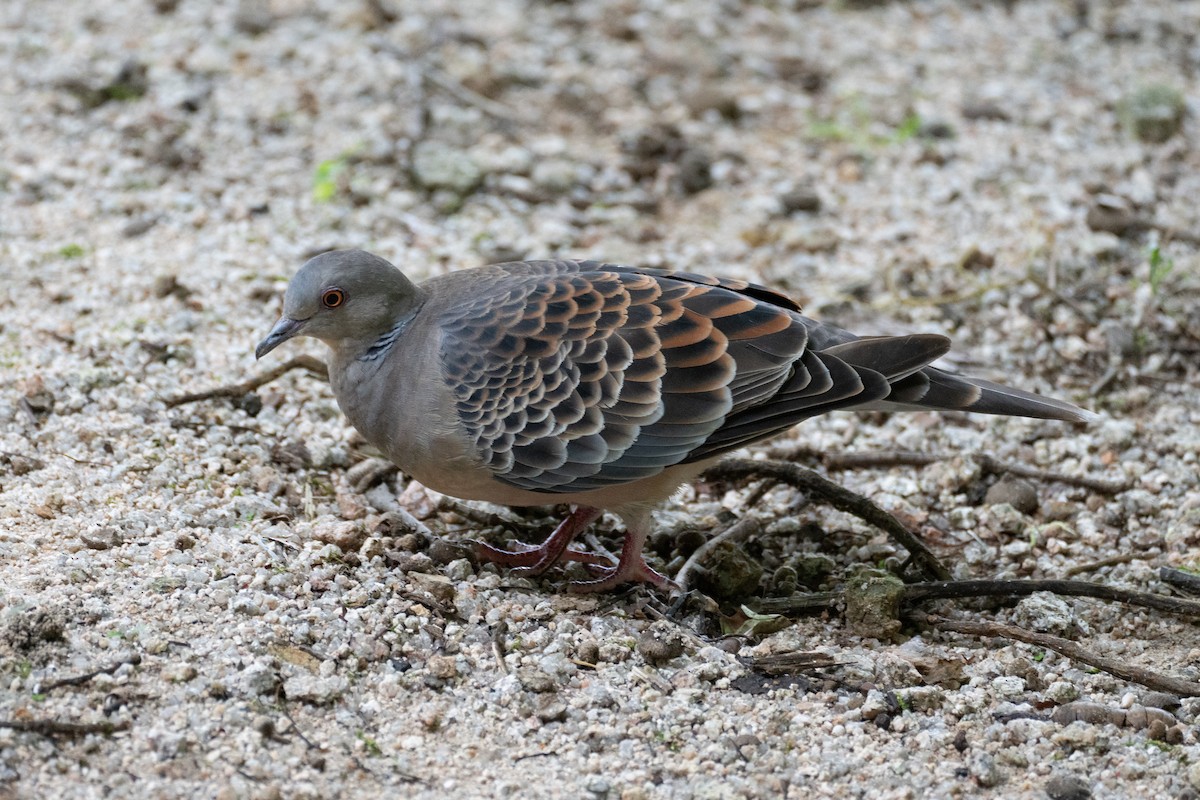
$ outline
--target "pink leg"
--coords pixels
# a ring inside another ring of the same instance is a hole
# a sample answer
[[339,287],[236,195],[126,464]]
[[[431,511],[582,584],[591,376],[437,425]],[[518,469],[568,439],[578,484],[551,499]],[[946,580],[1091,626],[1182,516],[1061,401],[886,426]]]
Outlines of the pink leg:
[[663,589],[672,589],[677,587],[676,583],[648,566],[643,558],[643,549],[649,530],[650,519],[649,512],[625,518],[626,534],[618,564],[614,567],[604,568],[601,572],[601,577],[595,580],[574,582],[570,587],[572,591],[582,593],[604,592],[627,582],[644,582]]
[[474,542],[476,556],[480,559],[516,568],[513,573],[535,576],[540,575],[561,560],[571,560],[591,564],[607,565],[608,561],[601,556],[568,548],[573,539],[599,517],[602,513],[599,509],[583,506],[575,508],[572,512],[540,546],[518,545],[518,549],[505,550],[480,542]]

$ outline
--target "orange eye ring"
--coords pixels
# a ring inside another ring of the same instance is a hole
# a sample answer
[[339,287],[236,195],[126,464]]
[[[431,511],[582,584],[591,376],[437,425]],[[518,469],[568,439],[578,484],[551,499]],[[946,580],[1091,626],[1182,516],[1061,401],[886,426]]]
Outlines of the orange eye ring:
[[335,288],[331,288],[324,291],[321,297],[322,304],[325,308],[332,309],[336,309],[345,303],[345,294],[341,289]]

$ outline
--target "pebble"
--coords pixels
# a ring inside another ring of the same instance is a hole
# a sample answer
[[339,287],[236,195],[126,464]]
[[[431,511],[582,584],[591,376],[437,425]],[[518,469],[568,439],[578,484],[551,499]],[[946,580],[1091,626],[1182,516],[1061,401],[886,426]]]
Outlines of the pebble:
[[665,620],[655,621],[638,639],[637,646],[638,651],[649,663],[656,664],[669,661],[683,654],[686,640],[682,632],[677,625]]
[[556,691],[557,685],[553,677],[541,669],[529,667],[524,667],[517,670],[516,677],[520,684],[525,690],[536,693],[547,693]]
[[994,505],[1007,504],[1019,512],[1026,515],[1034,513],[1038,508],[1039,501],[1036,488],[1029,481],[1006,474],[989,488],[985,496],[985,504]]
[[789,215],[797,213],[815,213],[821,211],[821,199],[815,188],[810,186],[799,186],[790,189],[780,195],[779,202],[783,213]]
[[993,756],[983,752],[972,752],[967,761],[969,773],[976,783],[983,788],[993,788],[1003,783],[1004,777]]
[[1021,599],[1014,612],[1014,620],[1017,624],[1040,632],[1051,633],[1062,636],[1068,635],[1077,630],[1077,625],[1072,607],[1063,597],[1047,592],[1040,592]]
[[717,600],[736,600],[745,598],[756,591],[764,572],[761,562],[751,558],[741,546],[733,542],[725,542],[711,550],[702,568],[697,571],[697,585],[707,594]]
[[1186,104],[1182,93],[1173,87],[1164,85],[1150,85],[1135,90],[1122,99],[1119,106],[1119,114],[1126,128],[1139,139],[1149,143],[1162,143],[1176,135],[1181,129],[1186,110]]
[[441,680],[449,680],[458,676],[458,667],[454,657],[442,655],[431,655],[426,662],[426,668],[429,674],[434,677]]
[[1065,773],[1060,773],[1052,776],[1047,782],[1045,787],[1046,795],[1051,800],[1087,800],[1092,797],[1092,791],[1090,783],[1081,776]]

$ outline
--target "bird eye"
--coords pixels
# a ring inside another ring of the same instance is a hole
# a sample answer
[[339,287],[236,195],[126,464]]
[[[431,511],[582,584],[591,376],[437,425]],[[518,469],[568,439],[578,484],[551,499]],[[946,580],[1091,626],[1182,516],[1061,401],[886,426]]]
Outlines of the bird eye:
[[337,308],[345,302],[345,293],[341,290],[336,288],[332,288],[326,290],[322,295],[321,300],[322,304],[325,308],[332,309]]

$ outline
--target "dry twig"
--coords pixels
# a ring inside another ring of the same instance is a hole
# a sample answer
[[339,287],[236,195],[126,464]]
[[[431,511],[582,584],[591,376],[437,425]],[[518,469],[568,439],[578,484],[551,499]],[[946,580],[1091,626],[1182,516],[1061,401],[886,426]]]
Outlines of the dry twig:
[[[988,596],[1018,597],[1044,591],[1059,595],[1082,596],[1125,603],[1192,617],[1200,617],[1200,601],[1164,596],[1081,581],[1059,580],[966,580],[910,584],[904,587],[901,604],[911,605],[930,600]],[[1154,689],[1187,696],[1200,696],[1200,683],[1163,675],[1099,655],[1070,640],[998,622],[957,620],[938,615],[913,613],[910,617],[939,629],[979,636],[995,636],[1041,646],[1120,678]],[[758,612],[789,615],[822,610],[841,604],[843,592],[822,592],[757,602]]]
[[328,372],[324,363],[311,355],[301,355],[245,381],[194,393],[185,394],[165,399],[164,403],[170,408],[188,403],[220,397],[239,398],[277,379],[289,371],[296,369],[305,369],[321,380],[328,381]]
[[[913,605],[931,600],[982,597],[1014,598],[1028,596],[1038,592],[1047,592],[1062,596],[1086,597],[1154,609],[1187,617],[1200,618],[1200,601],[1132,590],[1090,582],[1052,579],[981,580],[923,582],[905,585],[901,600],[904,605]],[[756,610],[762,613],[780,614],[785,616],[830,608],[842,602],[843,592],[836,591],[795,594],[789,597],[763,599],[755,603]]]
[[1189,594],[1200,594],[1200,575],[1182,570],[1164,566],[1159,568],[1159,578],[1166,583]]
[[1154,554],[1144,553],[1122,553],[1092,562],[1074,565],[1065,570],[1065,575],[1071,576],[1094,571],[1106,567],[1130,562],[1136,560],[1152,558]]
[[427,65],[421,69],[421,76],[430,83],[448,93],[463,104],[474,107],[501,122],[513,125],[521,122],[516,113],[507,106],[478,93],[459,82],[446,73],[434,67]]
[[743,480],[749,478],[767,478],[790,485],[820,499],[838,510],[851,514],[883,530],[910,553],[910,558],[924,575],[944,581],[950,580],[951,574],[915,533],[911,532],[893,516],[868,499],[833,482],[813,471],[794,464],[776,461],[757,461],[749,459],[728,459],[707,470],[704,476],[710,480]]
[[1049,634],[1031,631],[1017,626],[1002,623],[956,620],[930,614],[920,616],[921,621],[937,629],[984,637],[997,637],[1018,641],[1052,650],[1081,663],[1088,665],[1119,678],[1156,690],[1189,697],[1200,696],[1200,683],[1184,679],[1167,676],[1100,655],[1070,640]]
[[[782,448],[770,451],[772,457],[786,461],[799,458],[812,460],[831,470],[872,469],[906,466],[921,467],[949,460],[946,456],[910,451],[881,451],[842,453],[828,453],[803,447],[797,448]],[[1130,488],[1125,481],[1111,480],[1038,469],[1027,465],[1002,461],[986,453],[963,454],[963,458],[974,459],[984,474],[1001,475],[1006,473],[1046,482],[1055,482],[1110,495],[1117,494]]]
[[131,725],[129,721],[108,721],[92,723],[85,723],[48,719],[14,720],[0,720],[0,728],[6,728],[21,732],[36,733],[47,737],[60,736],[79,737],[98,733],[108,735],[130,729]]
[[793,651],[759,656],[739,657],[739,661],[749,667],[773,675],[793,674],[797,672],[809,672],[842,664],[831,654],[818,651]]
[[38,687],[40,693],[45,694],[62,687],[67,686],[81,685],[100,675],[113,673],[126,664],[137,665],[141,663],[141,657],[138,653],[91,672],[76,676],[64,678]]
[[764,598],[753,603],[757,612],[763,614],[777,614],[783,616],[791,616],[822,611],[835,607],[842,602],[843,595],[842,591],[827,591],[825,592],[813,592],[797,593],[784,597],[774,597]]
[[504,674],[508,675],[509,671],[508,665],[505,660],[506,650],[506,645],[505,640],[508,630],[508,626],[506,621],[502,619],[492,627],[490,637],[493,650],[498,666]]
[[1048,482],[1057,482],[1105,494],[1114,495],[1129,489],[1129,485],[1123,481],[1070,475],[1058,472],[1041,470],[1025,465],[1002,462],[987,454],[980,454],[971,455],[985,472],[997,475],[1007,473],[1021,477],[1026,477]]
[[947,581],[911,584],[905,586],[903,597],[904,603],[916,603],[928,600],[989,596],[1018,597],[1044,592],[1067,596],[1081,596],[1124,603],[1191,617],[1200,617],[1200,601],[1136,591],[1084,581],[1046,579],[1042,580],[975,580]]

